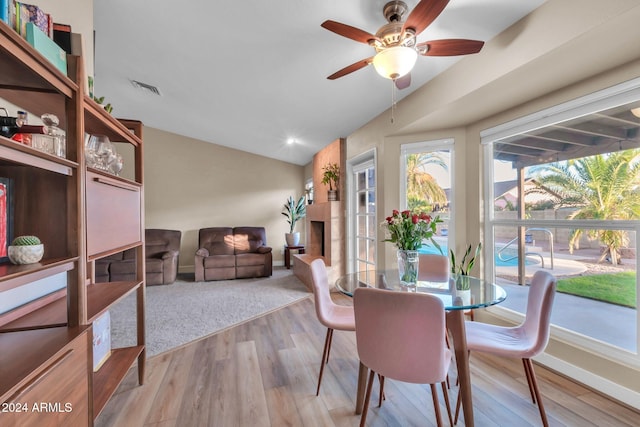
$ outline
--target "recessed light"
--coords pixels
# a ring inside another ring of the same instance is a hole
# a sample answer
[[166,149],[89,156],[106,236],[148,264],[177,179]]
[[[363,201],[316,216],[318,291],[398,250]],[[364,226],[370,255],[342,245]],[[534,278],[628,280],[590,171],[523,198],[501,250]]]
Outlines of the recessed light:
[[295,138],[290,138],[287,140],[287,144],[292,145],[290,144],[295,144],[297,142]]

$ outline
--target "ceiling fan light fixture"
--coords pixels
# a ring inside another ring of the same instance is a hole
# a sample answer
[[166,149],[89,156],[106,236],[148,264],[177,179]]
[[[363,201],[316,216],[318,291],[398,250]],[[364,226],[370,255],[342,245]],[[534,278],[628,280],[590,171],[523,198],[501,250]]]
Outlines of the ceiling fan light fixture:
[[636,108],[634,108],[630,110],[633,115],[639,118],[640,118],[640,107]]
[[385,78],[394,80],[408,74],[414,66],[417,59],[418,54],[416,50],[412,48],[404,46],[395,46],[383,50],[377,53],[373,60],[373,64],[378,74]]

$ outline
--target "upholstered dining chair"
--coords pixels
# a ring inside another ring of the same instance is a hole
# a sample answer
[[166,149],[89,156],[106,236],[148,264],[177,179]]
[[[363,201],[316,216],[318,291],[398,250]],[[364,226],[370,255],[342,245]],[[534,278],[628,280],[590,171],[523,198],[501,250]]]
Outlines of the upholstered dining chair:
[[[527,306],[524,320],[520,325],[513,327],[506,327],[477,322],[465,322],[467,345],[469,352],[477,351],[504,357],[521,358],[533,403],[537,403],[543,425],[547,427],[548,423],[538,386],[531,358],[543,352],[547,345],[550,333],[550,320],[556,285],[556,278],[548,272],[540,270],[534,274],[531,282],[527,302]],[[456,407],[455,422],[457,422],[460,404],[459,397]]]
[[444,282],[448,281],[450,268],[449,267],[449,260],[448,256],[443,255],[419,253],[418,280],[422,281],[439,282]]
[[334,303],[330,295],[330,289],[326,267],[323,260],[319,258],[312,261],[310,265],[311,271],[316,313],[317,317],[321,324],[327,327],[323,353],[319,374],[316,395],[319,394],[325,364],[328,363],[332,340],[334,330],[347,331],[355,331],[355,327],[354,310],[353,306],[345,306]]
[[451,361],[452,355],[445,342],[445,313],[442,301],[433,295],[416,293],[407,293],[371,288],[357,288],[354,293],[354,303],[357,349],[361,363],[370,369],[360,425],[365,425],[373,383],[376,372],[381,378],[381,389],[385,378],[390,378],[405,382],[420,384],[430,384],[435,413],[438,427],[442,425],[437,390],[435,384],[441,383],[449,420],[453,424],[445,380]]

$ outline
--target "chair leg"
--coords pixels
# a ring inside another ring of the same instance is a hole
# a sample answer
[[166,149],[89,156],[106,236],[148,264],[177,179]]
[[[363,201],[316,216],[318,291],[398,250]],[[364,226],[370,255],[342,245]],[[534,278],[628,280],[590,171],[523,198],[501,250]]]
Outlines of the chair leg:
[[529,366],[525,360],[526,359],[522,359],[522,361],[528,385],[533,404],[536,404],[536,399],[534,391],[532,385],[531,376],[531,372],[529,368]]
[[325,341],[322,359],[320,367],[316,395],[318,397],[321,384],[324,369],[325,365],[328,361],[329,352],[331,344],[331,340],[333,333],[333,329],[328,327]]
[[454,418],[453,425],[457,424],[460,409],[461,405],[461,396],[460,389],[458,393],[456,405]]
[[535,396],[538,406],[541,417],[542,422],[544,427],[548,427],[548,422],[545,410],[542,402],[541,397],[537,383],[536,377],[533,365],[531,359],[523,359],[523,361],[529,370],[530,376],[530,387],[532,387],[534,391]]
[[384,385],[385,377],[378,374],[378,376],[380,387],[379,403],[378,407],[381,407],[383,399],[384,400],[386,400],[386,397],[384,395]]
[[438,399],[437,389],[435,385],[436,384],[430,384],[433,403],[436,417],[437,425],[438,427],[442,427],[442,421],[441,416]]
[[448,418],[451,426],[455,425],[454,424],[452,416],[451,408],[449,398],[448,392],[447,387],[448,389],[446,382],[442,382],[441,384],[443,392],[445,402],[447,411]]
[[331,332],[328,339],[329,339],[328,344],[326,358],[325,363],[328,363],[329,359],[330,351],[332,345],[333,329],[331,329]]
[[364,427],[365,426],[368,409],[371,395],[375,372],[372,370],[370,370],[365,397],[364,403],[361,416],[360,427]]

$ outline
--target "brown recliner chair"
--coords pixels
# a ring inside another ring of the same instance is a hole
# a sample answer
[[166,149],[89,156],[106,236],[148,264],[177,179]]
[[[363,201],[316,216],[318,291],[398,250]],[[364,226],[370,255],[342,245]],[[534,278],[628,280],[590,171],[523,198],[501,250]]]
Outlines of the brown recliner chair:
[[272,248],[266,245],[266,235],[264,227],[213,227],[199,230],[199,243],[195,258],[195,281],[221,280],[239,278],[267,277],[272,275]]
[[176,279],[178,270],[178,265],[181,235],[181,231],[174,230],[154,229],[145,229],[145,251],[146,285],[164,285],[173,283]]
[[125,251],[121,252],[96,260],[95,265],[95,279],[96,283],[105,282],[130,281],[136,281],[136,254],[135,249],[130,249]]

